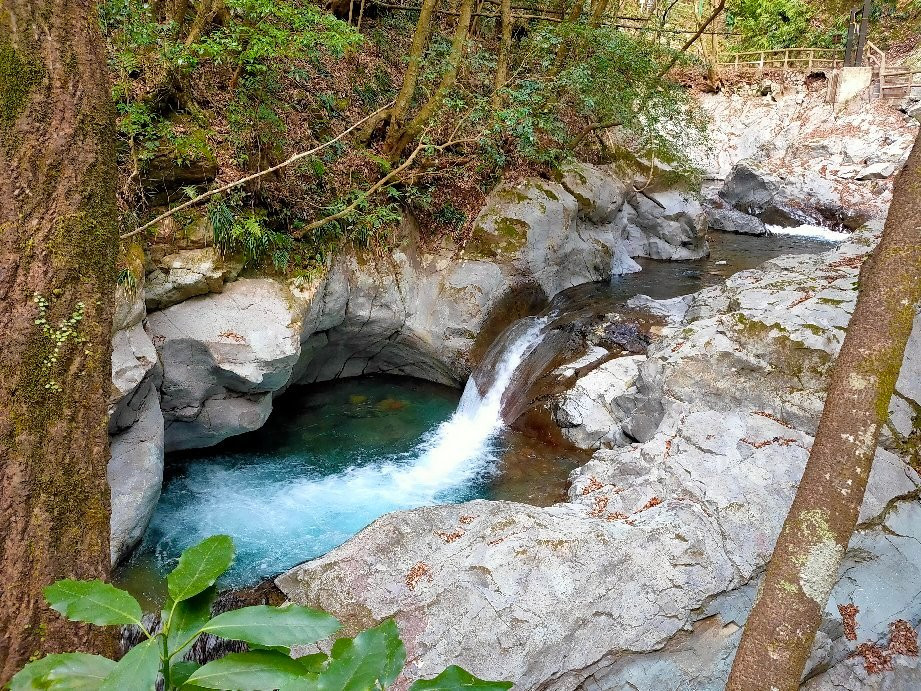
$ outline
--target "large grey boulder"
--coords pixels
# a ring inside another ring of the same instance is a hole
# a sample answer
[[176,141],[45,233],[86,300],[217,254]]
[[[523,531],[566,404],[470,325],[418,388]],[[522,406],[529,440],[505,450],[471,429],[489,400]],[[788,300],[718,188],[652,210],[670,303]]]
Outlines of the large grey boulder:
[[710,229],[725,232],[759,236],[767,235],[768,231],[764,222],[755,216],[745,213],[723,203],[716,201],[707,204],[705,208]]
[[629,256],[668,260],[683,260],[696,259],[709,255],[709,249],[706,242],[707,219],[702,206],[698,201],[677,190],[631,193],[616,222],[621,230],[624,246]]
[[168,451],[213,445],[229,436],[258,428],[265,422],[271,409],[271,394],[287,384],[300,354],[301,313],[292,295],[283,284],[267,279],[244,279],[229,284],[224,292],[190,300],[151,314],[148,318],[148,328],[163,366],[162,407],[166,423],[165,447]]
[[[623,431],[621,425],[635,410],[638,404],[636,398],[640,364],[646,360],[646,356],[637,355],[616,358],[602,364],[577,380],[571,388],[556,398],[552,407],[553,418],[567,441],[581,449],[595,449],[629,444],[630,440]],[[606,349],[594,347],[584,356],[560,369],[557,374],[561,376],[572,376],[577,369],[607,355]]]
[[164,422],[156,389],[150,389],[144,398],[135,422],[125,430],[111,437],[110,441],[111,457],[107,467],[107,478],[111,493],[110,541],[111,563],[116,564],[130,552],[143,536],[159,498],[162,484],[164,463]]
[[109,402],[109,432],[114,433],[133,425],[140,415],[139,411],[151,390],[156,390],[160,383],[162,371],[157,356],[156,350],[142,323],[138,322],[128,328],[114,333],[112,341],[112,389]]

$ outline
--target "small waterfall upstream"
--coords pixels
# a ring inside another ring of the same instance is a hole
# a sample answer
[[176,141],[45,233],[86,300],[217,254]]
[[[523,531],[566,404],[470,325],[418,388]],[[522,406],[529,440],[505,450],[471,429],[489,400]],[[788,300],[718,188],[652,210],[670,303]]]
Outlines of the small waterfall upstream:
[[[237,547],[237,560],[222,584],[232,587],[247,586],[336,547],[378,517],[392,511],[471,499],[488,494],[489,481],[497,475],[502,454],[502,404],[519,366],[540,342],[546,319],[531,318],[521,323],[497,360],[489,388],[482,394],[471,377],[453,414],[399,451],[365,436],[368,424],[377,424],[385,437],[391,425],[393,436],[403,433],[398,417],[381,412],[380,403],[395,402],[393,398],[357,405],[355,411],[335,412],[327,422],[326,434],[363,448],[343,456],[341,450],[311,446],[294,449],[277,436],[278,452],[260,454],[232,452],[185,464],[181,474],[168,483],[143,543],[132,560],[143,573],[168,570],[183,549],[216,532],[232,535]],[[312,425],[314,415],[306,410],[285,433],[301,439]],[[406,401],[406,410],[424,411],[425,401]],[[360,382],[339,385],[359,390]],[[352,394],[352,399],[365,399],[364,395]]]

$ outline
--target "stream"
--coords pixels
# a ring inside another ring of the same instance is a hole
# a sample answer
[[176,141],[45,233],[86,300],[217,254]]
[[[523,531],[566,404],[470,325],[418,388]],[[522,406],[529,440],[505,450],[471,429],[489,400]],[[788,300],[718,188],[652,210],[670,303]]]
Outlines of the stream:
[[[507,427],[502,410],[522,375],[515,372],[540,345],[549,318],[545,315],[527,317],[509,326],[487,355],[490,369],[487,386],[471,377],[463,391],[407,377],[370,376],[294,388],[276,401],[275,410],[264,428],[211,448],[168,455],[162,495],[142,543],[115,575],[115,581],[149,604],[163,602],[163,579],[184,549],[213,534],[224,533],[234,537],[238,557],[219,585],[235,589],[252,585],[336,547],[384,513],[432,504],[461,502],[477,498],[502,499],[547,506],[564,499],[569,472],[587,461],[590,454],[545,444]],[[711,257],[687,262],[639,260],[643,271],[567,290],[548,307],[557,318],[568,310],[615,311],[637,293],[661,299],[692,293],[779,255],[823,251],[833,244],[797,234],[759,237],[710,233]]]

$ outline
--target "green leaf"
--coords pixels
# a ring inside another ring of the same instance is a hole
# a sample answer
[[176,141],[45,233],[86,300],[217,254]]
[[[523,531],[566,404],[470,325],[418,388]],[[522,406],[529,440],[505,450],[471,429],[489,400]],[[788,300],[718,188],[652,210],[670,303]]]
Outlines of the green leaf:
[[64,579],[47,586],[43,591],[45,598],[51,607],[73,621],[80,621],[102,626],[111,625],[140,624],[142,613],[140,605],[129,593],[99,580],[85,580]]
[[395,621],[389,618],[377,627],[369,629],[359,634],[353,639],[346,638],[337,640],[332,648],[328,667],[318,677],[318,688],[325,691],[365,691],[376,688],[378,682],[384,686],[391,684],[397,677],[401,671],[405,662],[406,653]]
[[127,689],[134,691],[147,691],[154,688],[160,668],[160,657],[159,653],[160,637],[154,637],[143,642],[128,651],[125,655],[109,673],[99,687],[99,691],[123,691]]
[[51,654],[28,664],[10,680],[10,691],[18,691],[30,689],[64,689],[68,690],[97,689],[102,680],[116,664],[113,660],[101,656],[82,653]]
[[326,638],[339,629],[339,622],[333,617],[323,612],[296,605],[281,607],[258,605],[225,612],[217,616],[204,626],[204,631],[225,638],[244,641],[266,646],[289,646],[312,643]]
[[283,654],[269,651],[251,651],[243,653],[232,653],[208,663],[194,672],[187,680],[187,684],[209,689],[233,689],[242,691],[270,689],[277,689],[282,687],[303,688],[315,678],[298,662]]
[[[190,637],[202,628],[209,621],[211,614],[211,608],[216,595],[216,588],[212,586],[199,594],[176,604],[169,625],[169,629],[167,637],[167,646],[170,654],[176,653],[179,657],[192,646],[194,641],[186,643]],[[172,605],[168,605],[163,616],[163,621],[167,620]],[[177,650],[179,646],[183,646],[181,650]]]
[[180,602],[195,596],[214,584],[218,578],[229,568],[234,556],[233,540],[227,535],[214,535],[196,545],[186,549],[180,557],[178,565],[167,577],[168,590],[173,601]]
[[297,662],[303,666],[308,672],[315,673],[320,673],[323,669],[327,660],[329,659],[327,655],[323,653],[315,653],[296,658]]
[[410,686],[410,691],[459,691],[465,689],[478,689],[486,691],[503,691],[512,687],[513,683],[505,682],[486,681],[478,678],[458,666],[450,666],[432,680],[417,680]]
[[195,671],[196,671],[202,666],[196,662],[188,661],[180,661],[172,664],[170,668],[170,673],[171,683],[176,687],[181,687]]

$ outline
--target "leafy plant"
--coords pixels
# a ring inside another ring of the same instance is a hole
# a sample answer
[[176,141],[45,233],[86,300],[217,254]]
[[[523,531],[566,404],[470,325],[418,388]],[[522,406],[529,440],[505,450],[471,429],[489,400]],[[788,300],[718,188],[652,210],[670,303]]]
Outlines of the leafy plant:
[[290,235],[274,231],[266,227],[262,218],[252,210],[241,212],[220,199],[209,206],[208,213],[213,229],[213,238],[215,246],[222,255],[243,254],[244,266],[259,264],[269,257],[276,269],[283,270],[287,266],[293,241]]
[[[233,561],[234,549],[231,537],[217,534],[184,551],[175,569],[166,577],[169,596],[161,615],[162,629],[154,634],[145,628],[140,604],[130,594],[102,581],[60,580],[45,589],[44,594],[51,607],[70,620],[102,626],[137,625],[146,638],[117,662],[101,656],[83,653],[52,654],[26,665],[11,681],[11,690],[40,689],[93,689],[109,691],[154,689],[161,678],[165,691],[204,689],[271,689],[307,691],[368,691],[388,688],[401,673],[407,656],[396,623],[391,619],[352,638],[338,638],[326,652],[297,658],[291,657],[291,647],[323,641],[338,631],[340,622],[326,613],[297,605],[244,607],[211,617],[211,606],[216,593],[215,584]],[[433,679],[413,682],[410,691],[476,689],[498,691],[510,688],[512,683],[484,681],[453,665]],[[205,633],[249,644],[248,652],[231,653],[202,665],[182,659],[198,637]]]

